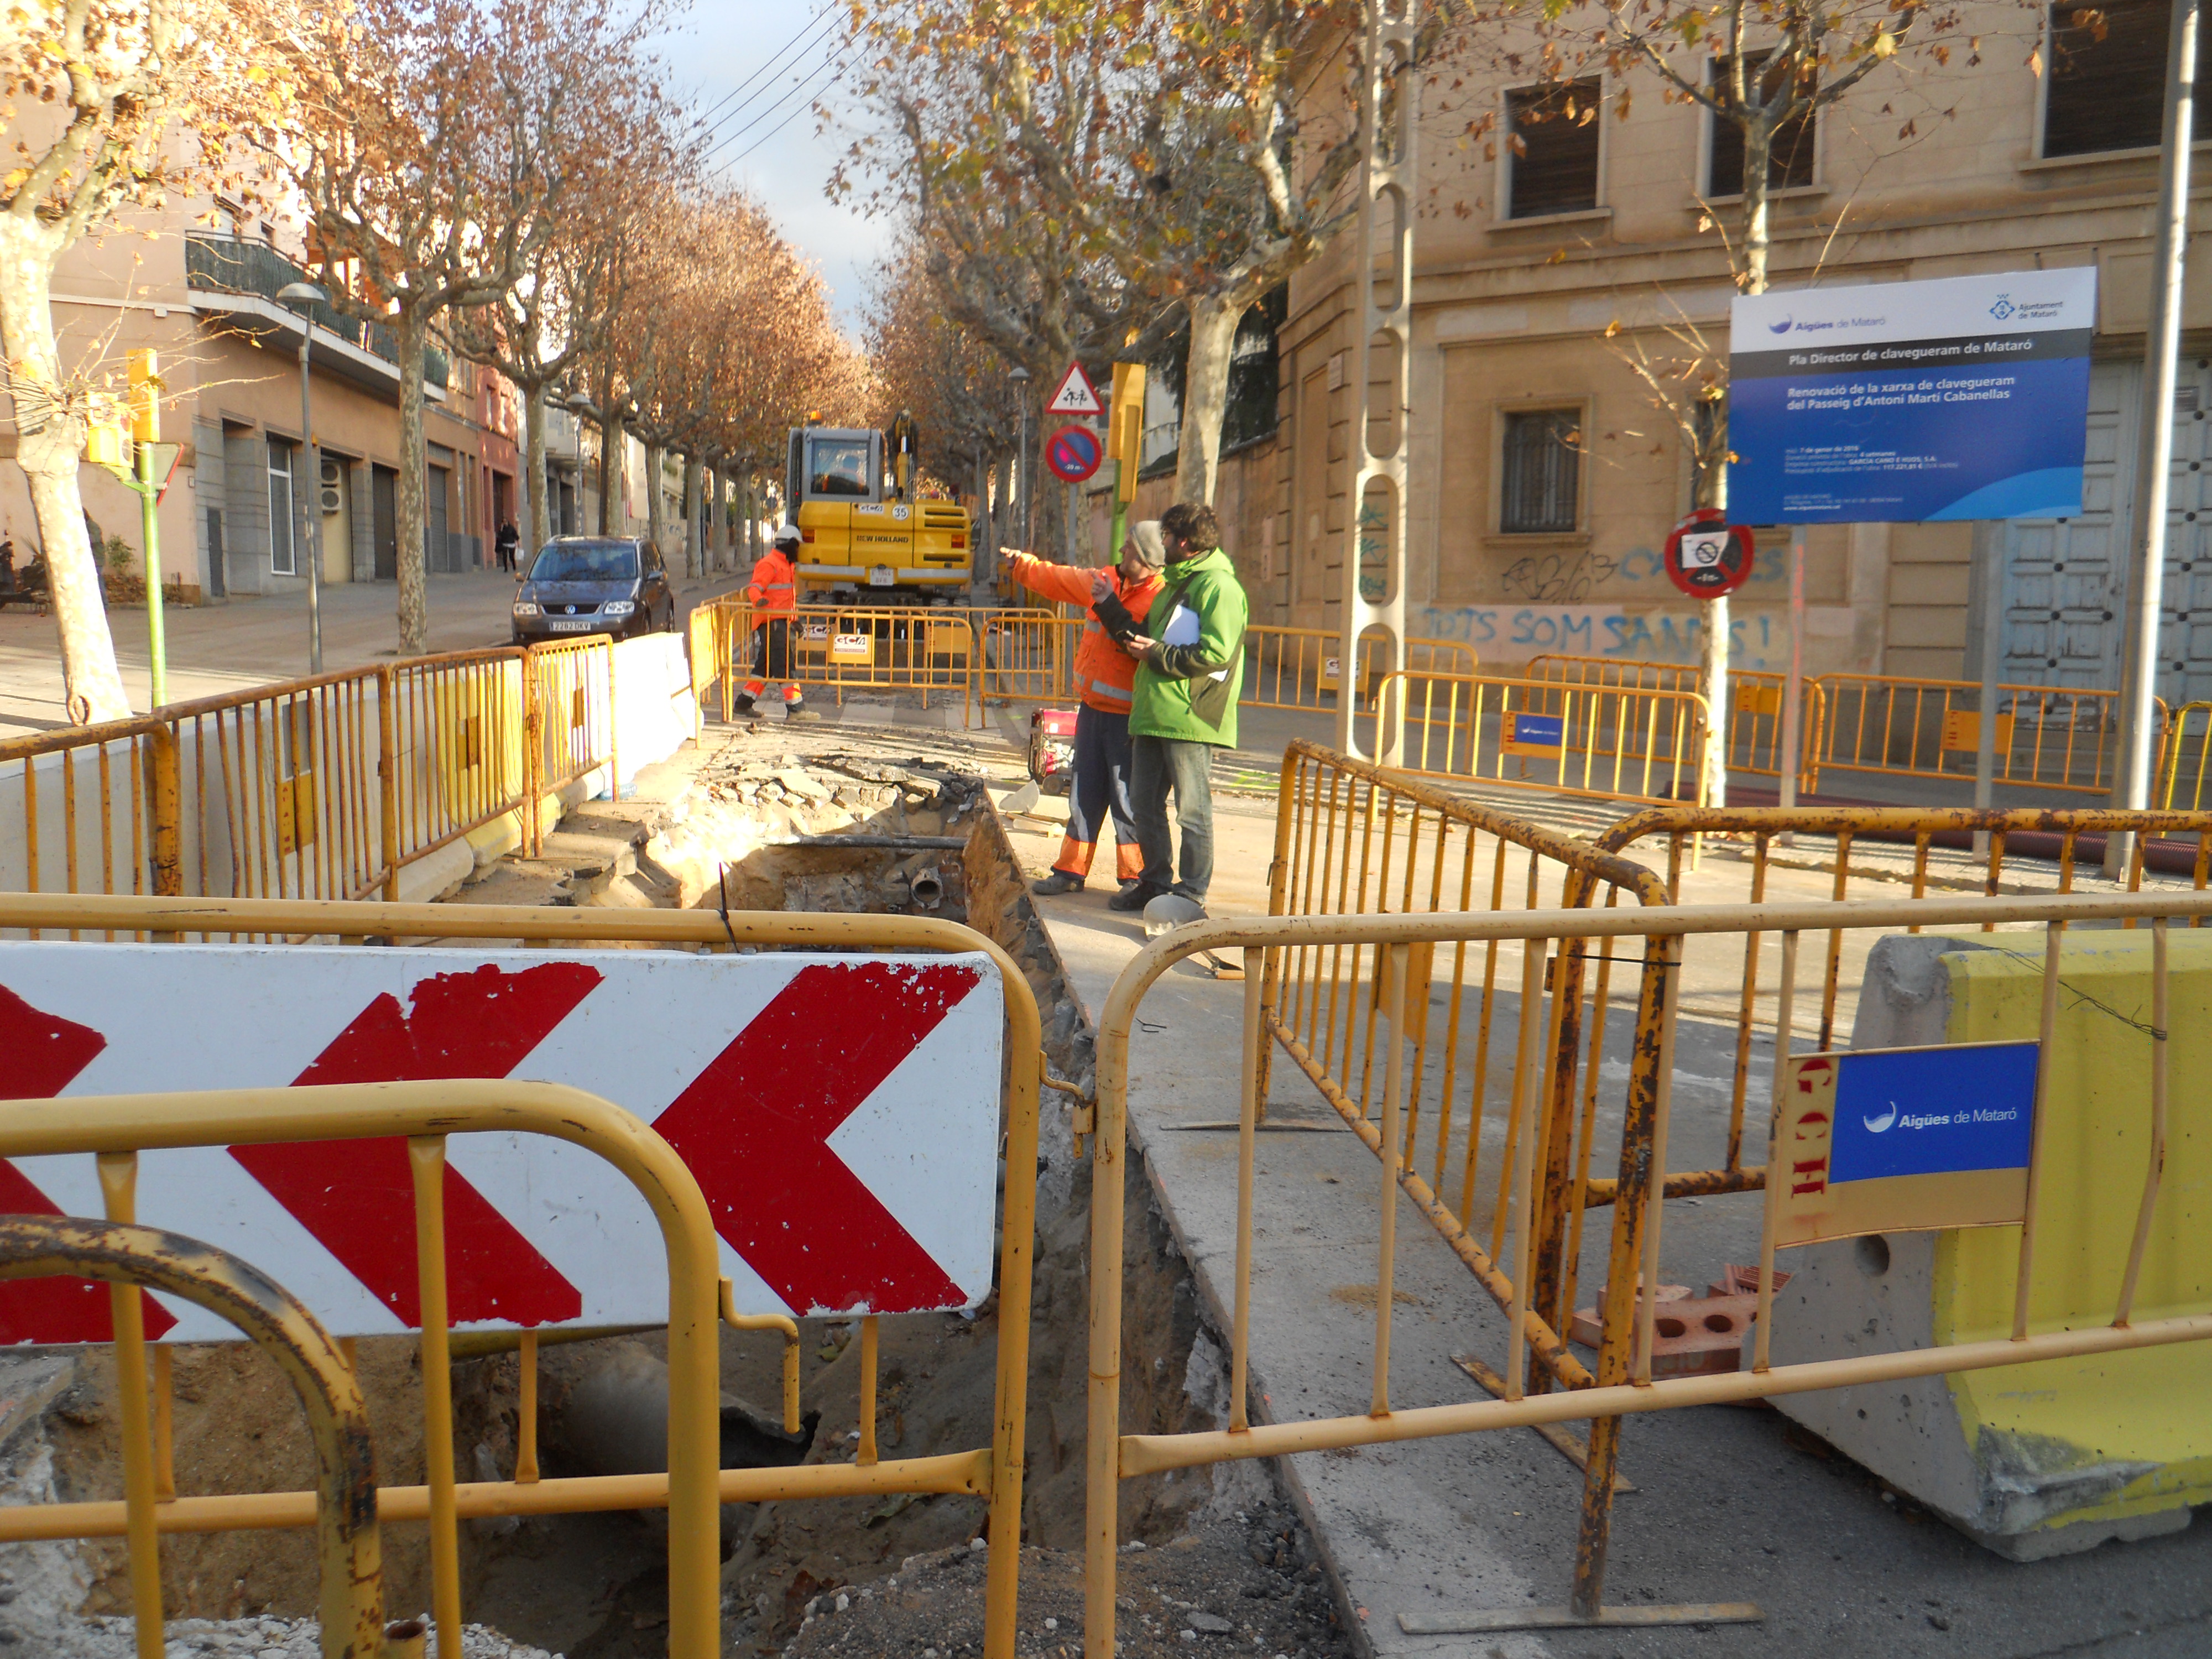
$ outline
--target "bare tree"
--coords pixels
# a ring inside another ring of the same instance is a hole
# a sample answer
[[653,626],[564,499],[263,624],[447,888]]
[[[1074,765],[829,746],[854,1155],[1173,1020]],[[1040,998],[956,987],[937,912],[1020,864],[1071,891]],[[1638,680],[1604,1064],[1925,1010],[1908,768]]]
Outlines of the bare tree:
[[[1601,70],[1617,84],[1611,99],[1617,117],[1630,112],[1634,78],[1654,76],[1665,100],[1705,110],[1731,142],[1717,155],[1702,228],[1717,231],[1739,292],[1758,295],[1768,289],[1772,198],[1794,179],[1808,176],[1818,119],[1879,71],[1978,65],[1984,40],[1966,32],[1963,9],[1912,0],[1604,0],[1575,9],[1528,11],[1506,0],[1477,9],[1475,33],[1491,40],[1494,63],[1556,84]],[[1725,357],[1684,319],[1668,330],[1678,349],[1657,354],[1612,331],[1616,351],[1684,436],[1696,506],[1721,504],[1728,459]],[[1726,598],[1704,602],[1700,690],[1711,711],[1707,772],[1724,791],[1729,607]],[[1892,102],[1880,113],[1899,120],[1898,142],[1911,142],[1923,122],[1948,118],[1927,94],[1922,76],[1919,108],[1900,117]],[[1594,119],[1592,109],[1565,106],[1549,118]],[[1741,172],[1718,177],[1720,155],[1741,157]]]
[[80,724],[122,718],[131,713],[116,662],[77,479],[92,398],[106,376],[99,361],[63,365],[50,311],[51,281],[59,259],[82,238],[131,205],[155,205],[231,173],[231,142],[241,125],[264,118],[277,90],[266,71],[265,44],[282,17],[269,0],[36,0],[14,8],[0,30],[0,100],[13,160],[0,179],[0,338],[17,436],[16,459],[25,473],[48,568],[70,719]]
[[986,481],[1017,449],[1020,434],[1021,407],[1006,375],[1009,365],[998,352],[951,319],[928,272],[926,253],[910,234],[875,270],[863,324],[866,349],[881,400],[876,418],[885,421],[898,410],[910,411],[921,426],[929,471],[949,481],[957,480],[961,462],[973,469],[976,495],[988,501]]
[[616,31],[588,56],[572,61],[591,67],[588,88],[558,82],[544,88],[564,105],[579,95],[593,102],[587,119],[561,121],[564,142],[538,156],[549,173],[544,208],[553,227],[529,259],[520,278],[488,304],[449,309],[439,320],[438,331],[457,354],[500,372],[518,387],[525,407],[525,475],[531,503],[530,546],[541,546],[552,532],[546,483],[545,398],[589,353],[604,348],[623,311],[657,216],[663,213],[689,162],[686,142],[655,85],[659,67],[644,50],[645,34],[659,14],[650,8],[616,23],[596,12],[585,21]]
[[623,33],[604,0],[356,0],[349,7],[316,9],[295,39],[290,120],[264,133],[266,153],[303,204],[312,254],[331,280],[334,303],[352,314],[389,323],[398,344],[401,465],[398,495],[398,621],[401,652],[420,654],[428,644],[423,377],[433,328],[447,308],[495,304],[524,279],[559,222],[574,143],[605,143],[608,131],[591,115],[602,92],[590,53]]

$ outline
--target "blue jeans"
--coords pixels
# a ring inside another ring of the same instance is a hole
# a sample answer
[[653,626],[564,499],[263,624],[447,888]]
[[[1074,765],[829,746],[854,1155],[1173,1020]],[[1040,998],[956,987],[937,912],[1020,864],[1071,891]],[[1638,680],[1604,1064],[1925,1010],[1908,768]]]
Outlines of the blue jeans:
[[[1132,738],[1131,799],[1145,863],[1140,878],[1146,885],[1176,892],[1202,905],[1210,884],[1213,862],[1210,781],[1212,745],[1196,741],[1139,736]],[[1176,881],[1166,803],[1171,790],[1175,798],[1176,820],[1182,834],[1181,879]]]

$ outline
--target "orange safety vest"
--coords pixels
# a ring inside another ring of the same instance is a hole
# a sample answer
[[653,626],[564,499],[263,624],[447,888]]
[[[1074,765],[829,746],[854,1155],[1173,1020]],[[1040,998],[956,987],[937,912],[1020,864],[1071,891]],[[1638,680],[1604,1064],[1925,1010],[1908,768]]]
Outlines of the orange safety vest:
[[750,580],[743,591],[744,599],[758,611],[771,614],[793,612],[797,604],[795,565],[773,544],[755,564]]
[[1158,573],[1150,572],[1135,582],[1123,580],[1117,565],[1097,569],[1047,563],[1024,553],[1013,553],[1010,574],[1015,581],[1045,598],[1085,607],[1086,622],[1074,662],[1075,687],[1084,703],[1105,712],[1127,715],[1132,708],[1136,659],[1121,648],[1103,629],[1091,607],[1109,594],[1117,597],[1136,621],[1145,620],[1164,581]]

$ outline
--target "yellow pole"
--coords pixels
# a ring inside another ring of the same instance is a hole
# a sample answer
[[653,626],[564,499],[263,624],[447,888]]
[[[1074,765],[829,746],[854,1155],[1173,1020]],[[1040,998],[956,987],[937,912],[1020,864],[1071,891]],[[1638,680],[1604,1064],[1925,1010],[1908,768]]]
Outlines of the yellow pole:
[[422,1328],[421,1363],[423,1395],[425,1478],[428,1488],[434,1613],[438,1638],[438,1659],[463,1659],[455,1498],[443,1195],[445,1137],[414,1134],[407,1140],[415,1200]]
[[[118,1281],[110,1285],[125,1474],[129,1578],[137,1659],[162,1659],[166,1650],[156,1517],[157,1496],[144,1339],[142,1293],[138,1285]],[[108,1221],[135,1223],[135,1187],[138,1161],[134,1152],[112,1152],[100,1153],[96,1162]]]

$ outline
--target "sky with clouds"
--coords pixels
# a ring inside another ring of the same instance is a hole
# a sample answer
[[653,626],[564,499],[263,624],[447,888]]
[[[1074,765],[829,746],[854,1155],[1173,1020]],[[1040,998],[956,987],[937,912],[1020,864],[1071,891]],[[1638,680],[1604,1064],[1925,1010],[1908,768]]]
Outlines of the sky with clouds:
[[831,56],[848,11],[837,0],[698,0],[660,43],[672,94],[701,113],[710,129],[710,167],[750,191],[775,216],[785,235],[817,264],[832,289],[839,315],[854,332],[868,271],[890,238],[889,225],[827,198],[823,186],[850,141],[850,131],[824,131],[812,107],[818,100],[836,104],[842,91]]

